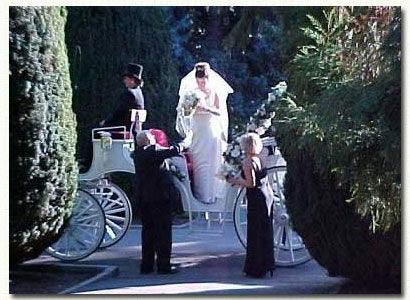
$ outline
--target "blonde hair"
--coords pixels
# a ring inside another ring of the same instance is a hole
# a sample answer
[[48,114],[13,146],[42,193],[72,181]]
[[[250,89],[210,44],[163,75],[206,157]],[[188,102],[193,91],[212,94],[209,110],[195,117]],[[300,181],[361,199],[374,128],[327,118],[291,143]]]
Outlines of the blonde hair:
[[142,146],[152,145],[155,144],[155,138],[149,130],[143,130],[136,135],[136,141],[137,145],[141,147]]
[[257,155],[261,152],[263,148],[263,144],[261,139],[258,134],[254,133],[247,133],[242,136],[240,140],[240,145],[241,149],[246,153],[244,154],[253,154]]

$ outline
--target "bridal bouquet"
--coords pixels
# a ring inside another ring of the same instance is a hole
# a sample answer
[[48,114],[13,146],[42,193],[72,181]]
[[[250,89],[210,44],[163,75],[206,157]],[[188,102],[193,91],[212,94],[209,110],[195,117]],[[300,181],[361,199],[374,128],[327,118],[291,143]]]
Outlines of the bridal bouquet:
[[184,116],[189,116],[193,114],[197,105],[201,98],[197,92],[193,91],[189,91],[184,94],[184,95],[181,103],[179,109],[183,111],[182,112]]

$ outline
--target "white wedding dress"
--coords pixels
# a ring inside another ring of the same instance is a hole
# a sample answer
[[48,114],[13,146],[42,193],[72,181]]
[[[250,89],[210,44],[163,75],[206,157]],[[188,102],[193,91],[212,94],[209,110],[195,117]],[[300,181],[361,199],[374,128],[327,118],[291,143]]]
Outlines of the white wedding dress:
[[[216,199],[224,197],[224,188],[225,182],[220,179],[216,176],[223,162],[223,153],[226,149],[226,142],[220,120],[221,116],[216,115],[208,112],[195,112],[192,118],[192,127],[193,135],[191,148],[192,154],[193,173],[194,179],[194,196],[200,201],[206,203],[214,203]],[[206,107],[214,107],[215,92],[211,94],[208,98],[202,98],[199,104]]]
[[[228,124],[228,118],[226,101],[228,94],[233,92],[232,88],[228,85],[222,77],[212,70],[209,70],[209,85],[211,92],[208,97],[201,97],[199,104],[205,107],[214,107],[215,99],[217,94],[219,106],[220,116],[207,112],[195,112],[192,117],[177,116],[176,129],[184,137],[186,130],[192,130],[193,134],[191,147],[193,171],[194,193],[196,199],[204,203],[214,203],[219,198],[224,198],[225,194],[226,182],[220,179],[216,176],[223,162],[223,152],[226,151],[227,144]],[[183,97],[186,92],[195,90],[202,93],[198,88],[194,75],[194,70],[181,80],[179,93],[181,102]]]

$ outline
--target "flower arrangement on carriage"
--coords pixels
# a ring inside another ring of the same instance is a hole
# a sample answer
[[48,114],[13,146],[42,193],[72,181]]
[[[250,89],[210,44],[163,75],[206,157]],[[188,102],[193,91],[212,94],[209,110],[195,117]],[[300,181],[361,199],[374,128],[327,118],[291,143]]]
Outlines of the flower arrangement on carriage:
[[260,137],[273,130],[272,125],[272,121],[275,116],[274,105],[274,101],[285,92],[286,92],[287,86],[286,82],[280,82],[274,87],[268,97],[257,110],[249,119],[249,122],[244,126],[236,125],[232,131],[232,142],[228,145],[227,149],[223,155],[225,160],[217,176],[223,179],[227,179],[229,177],[234,177],[239,175],[241,163],[243,156],[240,146],[240,136],[246,132],[256,132]]

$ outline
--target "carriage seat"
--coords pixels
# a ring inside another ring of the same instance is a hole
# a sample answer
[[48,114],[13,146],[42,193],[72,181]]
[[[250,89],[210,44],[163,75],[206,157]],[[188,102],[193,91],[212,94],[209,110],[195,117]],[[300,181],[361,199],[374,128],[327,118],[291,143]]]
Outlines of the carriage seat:
[[110,128],[109,127],[105,127],[93,129],[93,139],[100,139],[102,133],[108,133],[110,137],[114,140],[125,140],[132,139],[132,135],[130,131],[121,130],[120,126],[116,127]]
[[132,134],[128,131],[122,132],[124,131],[110,131],[112,139],[132,139]]

